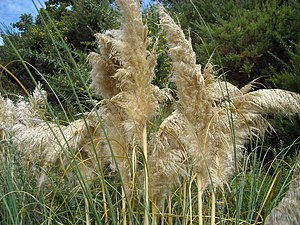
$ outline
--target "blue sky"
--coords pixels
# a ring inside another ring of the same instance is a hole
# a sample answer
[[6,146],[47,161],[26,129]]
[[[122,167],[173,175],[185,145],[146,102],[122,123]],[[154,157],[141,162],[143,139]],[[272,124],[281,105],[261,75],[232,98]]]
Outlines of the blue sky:
[[[31,13],[34,17],[37,13],[37,11],[32,1],[33,0],[1,0],[0,3],[0,24],[1,28],[3,26],[9,30],[13,28],[12,27],[11,24],[16,22],[19,21],[19,16],[22,14],[27,13]],[[2,44],[2,40],[0,37],[0,44]],[[37,5],[39,6],[40,5],[37,1]]]
[[[0,0],[0,24],[1,28],[2,26],[6,27],[10,30],[12,28],[11,24],[19,21],[19,16],[22,14],[27,13],[31,13],[34,17],[37,13],[37,11],[32,1],[33,0]],[[150,4],[148,3],[153,1],[151,0],[143,0],[143,4]],[[37,6],[40,6],[39,2],[40,1],[36,0],[33,2],[36,2]],[[0,36],[0,45],[2,45],[3,44],[2,39]],[[45,2],[45,0],[40,0],[41,3]]]

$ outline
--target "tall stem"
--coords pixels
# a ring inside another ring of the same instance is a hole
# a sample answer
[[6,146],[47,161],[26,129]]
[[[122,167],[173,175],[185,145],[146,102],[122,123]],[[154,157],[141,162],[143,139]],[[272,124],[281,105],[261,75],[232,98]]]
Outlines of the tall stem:
[[164,225],[165,225],[165,218],[166,220],[165,215],[165,205],[163,202],[163,206],[161,212],[161,216],[162,214],[161,219],[161,223],[159,224]]
[[193,223],[193,217],[192,202],[192,190],[191,192],[192,187],[193,179],[194,181],[193,176],[191,180],[190,179],[189,188],[189,217],[190,225],[194,224]]
[[148,215],[149,209],[149,187],[148,166],[147,161],[148,163],[147,154],[147,128],[145,123],[143,130],[143,136],[142,134],[143,142],[143,148],[144,160],[144,164],[145,178],[144,182],[145,200],[145,212],[144,225],[148,225],[149,223],[149,213]]
[[107,203],[106,198],[104,185],[105,185],[103,181],[102,183],[102,191],[103,195],[102,193],[103,199],[104,213],[105,221],[105,225],[109,224],[108,221],[108,214]]
[[[157,223],[157,205],[154,203],[152,203],[152,221],[151,225],[156,225]],[[153,199],[152,200],[153,202]]]
[[168,196],[168,224],[172,225],[173,224],[172,221],[172,215],[171,217],[172,213],[172,208],[171,195],[169,191]]
[[126,197],[124,188],[122,188],[122,213],[123,221],[123,225],[127,225],[126,212]]
[[186,225],[187,221],[186,216],[186,210],[187,194],[187,186],[186,184],[187,182],[185,178],[183,184],[184,184],[183,191],[183,204],[182,209],[183,207],[184,216],[182,224]]
[[198,193],[197,191],[198,197],[198,217],[199,225],[203,225],[203,219],[202,210],[203,212],[202,197],[203,193],[202,186],[202,182],[201,177],[198,173],[197,176],[197,185]]
[[211,225],[215,225],[215,217],[216,209],[215,205],[216,205],[215,193],[215,189],[213,187],[212,189],[212,193],[211,208]]
[[89,203],[87,197],[85,197],[85,209],[86,213],[85,211],[86,217],[86,224],[89,225],[90,225],[90,221],[89,210]]

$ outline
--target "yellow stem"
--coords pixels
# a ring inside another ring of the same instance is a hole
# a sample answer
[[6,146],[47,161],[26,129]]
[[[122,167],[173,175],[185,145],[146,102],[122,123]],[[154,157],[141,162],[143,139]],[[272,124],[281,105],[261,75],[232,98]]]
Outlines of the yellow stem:
[[155,203],[152,203],[152,221],[151,225],[156,225],[157,223],[157,216],[156,213],[157,215],[157,211],[156,204]]
[[170,225],[174,224],[172,222],[172,215],[171,217],[172,213],[172,209],[171,196],[169,191],[168,195],[168,199],[169,197],[168,202],[168,211],[169,211],[168,215],[169,213],[168,218],[168,224]]
[[202,201],[203,189],[202,191],[203,185],[202,187],[202,182],[200,174],[197,174],[197,180],[198,196],[198,217],[199,225],[203,225],[203,217],[202,213],[203,209]]
[[[186,180],[185,178],[184,180],[183,184],[184,182],[183,193],[183,205],[182,207],[185,213],[186,205],[187,193],[187,189]],[[188,220],[184,217],[186,216],[184,214],[183,224],[184,224],[186,225]]]
[[126,214],[126,200],[125,191],[123,187],[122,190],[122,212],[123,216],[122,214],[123,220],[123,225],[127,225]]
[[165,212],[164,209],[165,211],[165,206],[164,203],[161,211],[161,225],[165,225],[165,215],[164,217]]
[[89,204],[87,199],[85,196],[85,204],[86,218],[86,225],[90,225],[90,221],[89,210]]
[[143,136],[142,134],[143,142],[143,148],[144,160],[144,164],[145,178],[144,182],[145,200],[145,212],[144,225],[149,225],[149,217],[148,213],[149,203],[149,187],[148,166],[147,161],[148,163],[147,152],[147,128],[145,123],[143,130]]
[[103,201],[104,211],[105,221],[105,225],[106,225],[110,224],[108,222],[108,212],[107,207],[106,196],[104,186],[104,182],[102,182],[102,189]]
[[193,217],[192,202],[192,189],[191,191],[192,187],[192,184],[194,180],[194,177],[192,177],[191,181],[190,179],[189,188],[189,216],[190,224],[192,225],[193,223]]
[[261,215],[261,213],[263,209],[268,198],[269,197],[273,187],[280,173],[281,172],[277,172],[272,182],[265,198],[262,205],[261,206],[257,214],[257,216],[254,223],[256,225],[258,222],[258,220]]
[[212,195],[211,208],[211,225],[215,225],[215,216],[216,210],[215,206],[216,202],[215,195],[215,190],[213,187],[212,191]]
[[15,79],[17,83],[18,83],[28,96],[30,95],[26,88],[24,86],[18,78],[11,72],[5,67],[1,64],[0,63],[0,67],[5,71],[12,77],[14,78],[12,79]]

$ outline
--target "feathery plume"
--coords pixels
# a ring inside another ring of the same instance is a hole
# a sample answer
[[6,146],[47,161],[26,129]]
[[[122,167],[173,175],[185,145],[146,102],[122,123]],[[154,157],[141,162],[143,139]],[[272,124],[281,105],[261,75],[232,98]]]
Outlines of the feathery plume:
[[[164,10],[160,8],[161,23],[162,27],[166,32],[170,55],[173,61],[174,69],[174,81],[177,87],[177,93],[179,101],[179,110],[185,122],[184,127],[185,132],[184,136],[193,141],[183,148],[192,160],[193,169],[196,173],[200,173],[203,180],[203,188],[207,185],[210,177],[209,173],[213,173],[213,168],[207,168],[216,160],[212,160],[220,151],[217,152],[215,148],[211,148],[210,143],[210,139],[215,135],[211,131],[218,129],[220,132],[219,138],[224,137],[221,132],[225,132],[230,126],[217,122],[226,119],[226,111],[217,106],[220,92],[224,96],[225,90],[219,87],[224,85],[219,85],[214,76],[213,66],[209,62],[202,73],[200,65],[196,63],[196,56],[192,48],[191,41],[186,39],[182,30]],[[219,143],[230,143],[230,140],[220,140]],[[227,154],[224,148],[222,157]],[[215,90],[208,91],[210,88]],[[216,129],[215,125],[219,127]]]
[[100,55],[96,53],[91,53],[89,59],[92,65],[92,86],[96,92],[100,94],[111,102],[114,106],[123,111],[122,114],[127,116],[123,120],[123,124],[125,128],[135,134],[140,134],[142,125],[147,123],[148,120],[154,116],[158,107],[158,102],[155,96],[156,89],[151,83],[154,76],[154,69],[156,62],[156,54],[147,50],[148,44],[147,31],[147,27],[143,24],[140,9],[139,1],[134,0],[126,1],[120,0],[116,2],[122,14],[122,24],[119,30],[108,31],[104,34],[97,34],[100,48]]
[[0,126],[3,131],[7,128],[11,128],[15,122],[16,120],[16,110],[12,100],[8,99],[9,98],[5,99],[0,95]]
[[233,99],[235,105],[236,105],[241,109],[245,111],[247,110],[256,113],[266,114],[269,113],[281,113],[289,115],[290,114],[300,113],[300,96],[299,94],[288,91],[277,89],[263,89],[261,90],[254,91],[246,94],[237,99]]
[[114,32],[110,33],[115,39],[113,42],[113,47],[117,53],[119,61],[122,61],[122,68],[118,69],[116,74],[114,76],[118,81],[118,86],[122,91],[111,99],[112,102],[124,110],[124,114],[127,115],[126,127],[130,130],[133,129],[135,134],[141,134],[142,128],[147,121],[154,116],[158,107],[157,101],[154,95],[154,89],[151,83],[154,76],[154,67],[156,63],[156,59],[155,54],[147,51],[148,44],[147,33],[147,27],[143,24],[140,9],[139,1],[134,0],[128,1],[120,0],[116,2],[120,9],[122,16],[122,24],[120,32],[115,33],[119,36],[116,36]]
[[116,158],[122,178],[128,193],[131,174],[130,164],[132,151],[130,148],[135,145],[145,143],[144,130],[149,120],[156,114],[158,107],[159,90],[151,84],[154,77],[154,68],[156,64],[156,56],[155,49],[151,52],[148,51],[149,41],[147,35],[147,27],[143,24],[139,1],[137,0],[117,0],[116,3],[121,13],[122,21],[120,29],[107,31],[103,34],[97,34],[98,41],[101,54],[93,53],[89,54],[89,60],[92,66],[92,88],[106,99],[106,106],[108,114],[106,124],[109,141],[111,142],[112,151]]
[[156,135],[150,142],[151,150],[149,159],[150,175],[150,187],[152,198],[159,205],[163,203],[163,199],[165,198],[168,191],[173,185],[180,182],[179,178],[184,177],[188,175],[187,163],[188,159],[187,151],[182,150],[189,144],[192,144],[192,140],[185,136],[186,132],[184,124],[184,117],[178,111],[174,111],[173,113],[162,122]]
[[[72,165],[72,161],[76,160],[85,180],[88,181],[94,177],[97,169],[96,157],[100,157],[106,154],[103,149],[105,144],[100,123],[101,121],[97,115],[102,113],[101,109],[97,112],[92,112],[87,116],[86,120],[82,119],[77,120],[66,126],[59,125],[53,122],[49,122],[45,120],[46,101],[46,93],[39,84],[27,102],[23,97],[15,104],[9,99],[0,98],[0,127],[2,131],[1,139],[6,139],[11,136],[12,143],[19,147],[20,150],[23,151],[27,159],[37,165],[41,165],[43,171],[38,180],[39,186],[43,185],[47,179],[46,173],[50,172],[52,167],[59,167],[63,169],[71,169]],[[97,153],[95,156],[94,146]]]
[[117,85],[117,81],[114,76],[117,70],[121,66],[119,61],[117,59],[116,52],[112,48],[112,42],[109,37],[103,34],[96,34],[100,51],[100,54],[93,52],[88,55],[88,59],[92,67],[91,76],[91,86],[95,92],[100,95],[105,99],[110,99],[114,96],[121,91]]
[[[300,112],[300,95],[282,90],[261,90],[250,92],[249,84],[246,88],[239,89],[230,83],[221,81],[215,77],[212,64],[208,63],[202,73],[200,65],[196,64],[196,59],[190,41],[185,39],[184,33],[168,14],[160,7],[161,26],[165,31],[171,57],[173,61],[174,71],[174,80],[177,87],[178,102],[179,108],[176,116],[172,115],[163,122],[156,138],[158,139],[151,156],[152,168],[164,167],[160,164],[168,165],[164,168],[192,168],[200,176],[203,191],[211,182],[215,186],[223,185],[234,170],[234,160],[240,160],[245,145],[249,140],[249,136],[258,134],[262,135],[269,125],[263,115],[270,113],[279,113],[288,114]],[[160,152],[159,159],[172,158],[171,153],[179,160],[171,162],[175,165],[169,166],[169,161],[156,160],[159,155],[155,152]],[[158,176],[161,180],[166,179],[172,171],[162,170]],[[176,146],[168,143],[181,143]],[[181,159],[176,155],[185,155]],[[181,124],[177,128],[174,124]],[[159,179],[153,176],[153,180]],[[171,131],[167,128],[172,127]],[[180,175],[185,174],[181,171]],[[169,181],[168,185],[173,184]]]
[[[96,56],[94,52],[90,57],[91,63],[93,67],[92,74],[92,86],[98,91],[105,91],[101,94],[108,100],[107,107],[109,113],[108,120],[118,126],[113,128],[109,127],[109,139],[115,138],[116,142],[123,145],[111,145],[112,151],[115,156],[125,188],[125,192],[129,194],[131,179],[133,173],[131,173],[130,163],[132,156],[132,146],[138,145],[142,146],[144,157],[144,168],[145,174],[144,181],[145,205],[146,203],[144,224],[148,224],[148,212],[149,200],[147,162],[148,153],[147,138],[147,123],[157,112],[158,107],[157,90],[151,83],[154,77],[154,68],[156,64],[156,57],[155,48],[151,53],[147,50],[149,43],[147,36],[148,31],[147,26],[143,24],[139,0],[116,0],[116,3],[121,13],[122,21],[120,29],[109,31],[102,35],[98,35],[100,41],[105,44],[102,50],[103,56]],[[107,76],[102,73],[108,71]],[[110,53],[104,52],[108,49]],[[126,216],[123,222],[126,223]],[[115,133],[110,129],[115,129]],[[107,60],[100,60],[104,58]]]
[[[160,14],[161,18],[161,24],[162,28],[166,31],[166,37],[168,42],[169,48],[169,53],[172,59],[174,67],[174,77],[173,79],[176,85],[178,98],[180,99],[180,104],[183,109],[184,107],[184,114],[190,122],[194,123],[193,122],[196,118],[194,113],[198,113],[202,106],[198,104],[201,97],[201,91],[204,86],[204,79],[201,70],[201,66],[196,63],[196,56],[192,48],[191,40],[186,40],[183,32],[180,27],[176,25],[172,18],[163,11],[162,7],[159,7]],[[192,99],[191,96],[195,96]]]

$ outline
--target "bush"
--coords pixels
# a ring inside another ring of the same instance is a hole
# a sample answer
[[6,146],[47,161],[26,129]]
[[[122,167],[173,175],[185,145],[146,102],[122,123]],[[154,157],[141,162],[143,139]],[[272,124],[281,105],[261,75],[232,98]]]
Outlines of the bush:
[[[195,51],[199,54],[198,62],[203,62],[214,53],[213,57],[217,63],[223,67],[226,74],[227,79],[235,84],[244,85],[250,81],[258,77],[270,77],[271,71],[274,70],[278,72],[284,68],[274,59],[274,56],[278,57],[285,62],[289,62],[290,58],[285,45],[291,41],[298,43],[300,36],[299,26],[300,4],[296,1],[292,0],[286,1],[273,0],[267,1],[207,1],[195,1],[193,6],[189,1],[184,1],[177,5],[175,3],[172,8],[181,12],[179,16],[182,22],[182,26],[187,30],[189,28],[192,30],[191,35]],[[263,82],[264,78],[259,80]]]

